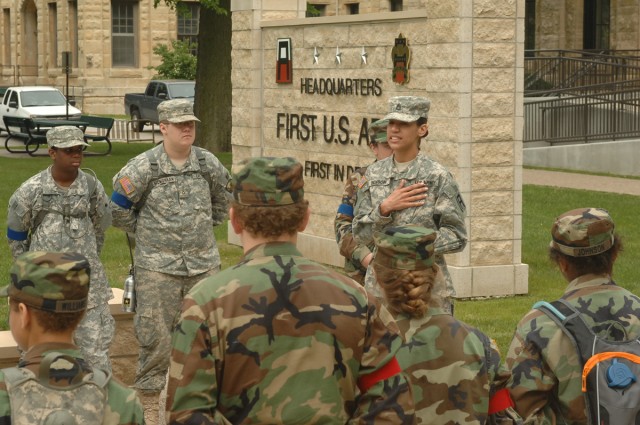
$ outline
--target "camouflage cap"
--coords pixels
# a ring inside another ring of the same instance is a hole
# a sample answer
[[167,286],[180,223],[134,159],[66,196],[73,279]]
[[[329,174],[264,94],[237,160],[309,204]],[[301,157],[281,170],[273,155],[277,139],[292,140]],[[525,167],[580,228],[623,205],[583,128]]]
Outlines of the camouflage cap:
[[171,100],[167,100],[162,102],[157,106],[158,118],[160,122],[179,123],[191,121],[201,121],[194,115],[193,108],[193,102],[185,99],[173,99]]
[[88,261],[83,255],[76,253],[61,253],[38,251],[31,251],[20,255],[14,263],[10,271],[11,283],[0,289],[0,296],[9,297],[40,310],[61,313],[78,312],[86,310],[90,279],[90,266]]
[[304,184],[301,164],[292,158],[259,157],[249,159],[242,164],[242,168],[236,173],[234,173],[231,182],[231,191],[235,200],[241,205],[256,206],[282,206],[296,203],[304,199]]
[[84,139],[84,133],[78,128],[74,126],[58,126],[47,131],[46,136],[48,146],[52,148],[68,148],[76,146],[88,146]]
[[409,225],[386,228],[383,232],[375,232],[374,239],[377,249],[373,262],[393,269],[412,270],[422,270],[431,267],[434,263],[434,243],[437,235],[434,230],[419,226]]
[[415,122],[420,118],[424,118],[428,119],[428,115],[430,107],[430,100],[424,97],[410,96],[397,96],[395,97],[391,97],[388,102],[389,108],[389,113],[382,119],[387,120],[393,120],[405,122]]
[[612,247],[614,240],[614,230],[615,226],[612,219],[606,210],[599,208],[581,208],[566,212],[556,218],[551,231],[552,239],[550,246],[564,254],[575,257],[580,257],[596,255],[606,251]]
[[387,138],[387,127],[389,120],[382,119],[373,122],[369,127],[370,139],[371,143],[388,143]]

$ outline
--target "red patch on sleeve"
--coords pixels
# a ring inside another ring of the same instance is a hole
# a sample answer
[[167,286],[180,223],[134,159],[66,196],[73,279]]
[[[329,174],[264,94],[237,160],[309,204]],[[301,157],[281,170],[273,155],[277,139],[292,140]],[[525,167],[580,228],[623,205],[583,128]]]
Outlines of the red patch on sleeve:
[[358,381],[358,387],[361,392],[365,392],[374,385],[379,382],[387,379],[397,374],[401,373],[401,369],[395,357],[393,357],[390,361],[386,363],[383,367],[369,374],[361,376]]

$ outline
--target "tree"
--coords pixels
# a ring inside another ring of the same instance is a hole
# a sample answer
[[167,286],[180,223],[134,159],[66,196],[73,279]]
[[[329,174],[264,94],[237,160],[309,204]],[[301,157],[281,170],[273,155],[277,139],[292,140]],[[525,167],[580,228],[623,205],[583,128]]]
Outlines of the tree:
[[[231,130],[232,126],[231,113],[231,25],[230,0],[200,0],[201,5],[199,25],[195,101],[194,105],[195,113],[201,121],[198,127],[196,144],[213,152],[227,152],[231,150]],[[162,1],[172,9],[177,9],[178,13],[184,13],[185,6],[178,0],[154,0],[154,8]]]
[[153,49],[153,53],[161,57],[161,64],[155,67],[150,66],[149,69],[156,69],[157,75],[153,78],[162,79],[181,79],[194,80],[196,77],[197,58],[190,52],[198,46],[193,43],[177,40],[171,42],[171,49],[165,44],[158,44]]

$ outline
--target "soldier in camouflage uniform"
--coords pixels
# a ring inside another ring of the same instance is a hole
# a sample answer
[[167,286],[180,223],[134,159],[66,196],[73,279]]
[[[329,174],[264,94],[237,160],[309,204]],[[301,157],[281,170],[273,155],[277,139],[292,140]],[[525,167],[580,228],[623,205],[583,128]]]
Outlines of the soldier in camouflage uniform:
[[[367,246],[356,243],[352,231],[353,211],[356,201],[356,188],[358,183],[367,170],[366,166],[354,170],[347,180],[342,197],[342,201],[338,209],[334,222],[336,237],[340,252],[345,258],[345,264],[344,269],[346,274],[363,285],[367,267],[373,256],[373,246]],[[377,160],[381,160],[391,155],[393,151],[388,147],[386,129],[387,121],[379,120],[372,123],[370,127],[370,136],[368,144]]]
[[153,405],[157,412],[159,392],[164,388],[169,363],[170,333],[184,296],[196,282],[220,270],[220,257],[212,228],[226,220],[229,197],[226,186],[230,177],[228,172],[215,156],[204,149],[194,146],[196,118],[193,114],[193,103],[186,100],[167,100],[158,106],[160,129],[164,137],[163,143],[129,161],[113,179],[112,209],[114,226],[135,234],[135,270],[136,314],[134,318],[134,328],[140,351],[134,386],[142,392],[144,405]]
[[420,226],[408,225],[388,228],[374,235],[377,252],[372,264],[378,283],[382,289],[387,307],[393,313],[405,341],[397,355],[400,366],[411,377],[416,413],[417,423],[438,425],[455,424],[485,424],[489,414],[498,414],[505,419],[507,413],[517,419],[505,385],[509,377],[509,372],[500,367],[500,355],[495,343],[479,330],[456,319],[443,309],[443,300],[437,295],[434,287],[446,285],[443,278],[434,262],[434,250],[438,235],[435,231]]
[[[381,231],[390,226],[415,224],[436,230],[435,260],[445,276],[447,284],[441,295],[445,301],[445,309],[452,311],[452,298],[455,292],[443,254],[462,251],[466,245],[465,206],[457,185],[450,172],[441,165],[420,152],[420,140],[428,134],[428,113],[431,102],[426,98],[411,96],[400,96],[389,99],[389,113],[383,118],[389,121],[387,128],[387,139],[393,155],[368,167],[364,177],[359,182],[353,230],[356,241],[364,245],[371,245],[374,232]],[[365,287],[375,294],[380,294],[369,266],[365,280]]]
[[[552,227],[549,254],[568,284],[561,298],[573,305],[590,328],[601,338],[616,341],[636,339],[640,336],[640,298],[619,286],[612,279],[613,265],[622,248],[621,240],[615,231],[614,223],[607,210],[596,208],[582,208],[566,212],[557,218]],[[540,310],[533,309],[518,323],[505,363],[511,369],[510,391],[518,411],[527,424],[587,424],[585,398],[581,390],[581,363],[576,349],[569,338],[555,322]]]
[[412,398],[408,381],[398,367],[395,354],[401,343],[395,324],[387,311],[355,281],[304,258],[296,248],[297,232],[305,230],[310,214],[304,195],[303,166],[291,158],[254,158],[245,163],[233,177],[233,200],[230,212],[230,223],[243,242],[244,256],[239,264],[199,283],[186,297],[173,335],[167,406],[170,424],[213,423],[248,423],[293,424],[329,423],[412,424],[414,420]]
[[[50,380],[46,382],[50,388],[60,388],[61,393],[67,393],[69,389],[96,373],[86,361],[77,346],[73,344],[73,332],[83,316],[90,298],[90,282],[93,286],[93,274],[86,256],[71,252],[61,253],[38,251],[30,251],[19,256],[12,267],[10,284],[0,290],[0,296],[9,298],[9,321],[11,332],[18,345],[25,353],[18,366],[22,374],[40,377],[46,372],[41,370],[41,362],[50,352],[64,355],[51,364],[48,374]],[[142,406],[134,390],[128,388],[115,378],[110,378],[105,386],[106,394],[102,425],[115,425],[144,424]],[[0,372],[0,423],[14,423],[19,412],[12,412],[12,403],[9,399],[7,369]],[[86,413],[94,417],[102,406],[79,404],[89,412],[75,411],[69,412],[82,418]],[[41,423],[34,414],[45,413],[34,409],[20,412],[22,418],[28,417],[30,424]],[[38,397],[33,390],[26,397]]]
[[14,259],[24,252],[38,250],[80,252],[88,258],[93,272],[87,312],[76,331],[75,340],[92,366],[111,371],[108,353],[115,330],[115,322],[109,310],[108,301],[113,297],[103,265],[99,257],[105,238],[105,232],[112,220],[106,193],[101,183],[92,172],[88,173],[80,169],[86,144],[81,130],[71,126],[61,126],[49,130],[47,134],[48,152],[53,161],[51,166],[24,182],[10,198],[8,210],[8,242]]

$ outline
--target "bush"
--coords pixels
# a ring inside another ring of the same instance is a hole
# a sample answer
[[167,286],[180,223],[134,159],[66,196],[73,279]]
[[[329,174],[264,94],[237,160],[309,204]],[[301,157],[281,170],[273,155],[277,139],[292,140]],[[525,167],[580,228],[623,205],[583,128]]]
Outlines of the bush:
[[172,41],[171,50],[166,44],[159,44],[153,48],[153,53],[162,58],[162,63],[156,67],[149,67],[147,68],[156,70],[158,74],[153,78],[160,79],[180,79],[195,80],[196,72],[197,59],[192,52],[196,52],[196,44],[189,42],[178,40]]

